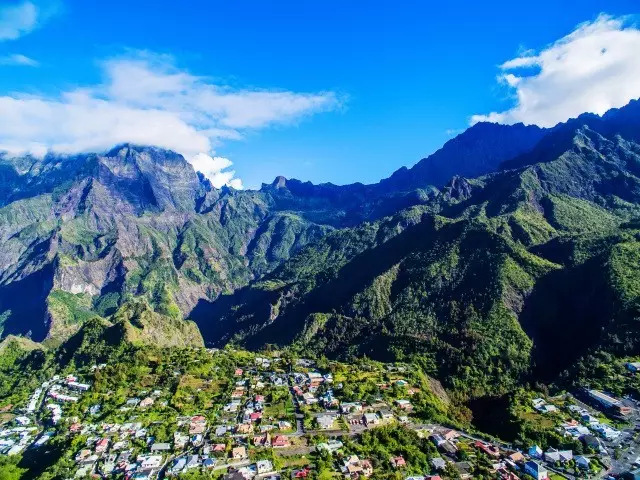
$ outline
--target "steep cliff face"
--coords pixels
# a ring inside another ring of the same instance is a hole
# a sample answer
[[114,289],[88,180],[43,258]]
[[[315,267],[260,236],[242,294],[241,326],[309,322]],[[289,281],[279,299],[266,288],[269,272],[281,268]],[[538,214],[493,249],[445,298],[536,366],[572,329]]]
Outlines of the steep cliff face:
[[231,291],[272,268],[302,246],[323,236],[331,227],[306,220],[294,211],[278,210],[270,195],[258,192],[238,192],[227,189],[216,191],[179,155],[156,148],[124,146],[102,155],[4,160],[5,171],[14,168],[13,184],[6,185],[0,213],[0,312],[3,334],[27,334],[38,341],[50,336],[67,336],[81,324],[86,312],[108,317],[127,299],[143,295],[154,307],[161,304],[165,289],[185,317],[201,299],[214,299],[223,291]]

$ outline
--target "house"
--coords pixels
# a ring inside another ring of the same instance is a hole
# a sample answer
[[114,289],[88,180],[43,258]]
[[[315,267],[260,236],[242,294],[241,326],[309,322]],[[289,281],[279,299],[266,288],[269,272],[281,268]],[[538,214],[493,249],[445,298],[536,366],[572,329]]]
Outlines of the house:
[[432,466],[437,470],[444,470],[446,467],[446,462],[443,458],[439,457],[434,457],[431,461]]
[[464,461],[462,462],[458,462],[454,463],[454,466],[458,472],[461,479],[464,479],[471,478],[472,465],[468,462]]
[[594,449],[595,450],[599,449],[600,445],[599,441],[598,440],[594,435],[588,434],[581,437],[580,436],[580,441],[588,448]]
[[139,407],[141,408],[145,408],[153,405],[154,403],[154,399],[150,397],[146,397],[139,403]]
[[211,468],[215,467],[216,462],[214,459],[210,458],[205,458],[202,463],[202,466],[207,469],[211,469]]
[[523,454],[520,452],[515,452],[506,457],[514,463],[517,463],[524,462],[525,458]]
[[388,421],[393,420],[394,416],[392,411],[389,409],[380,409],[378,413],[382,421]]
[[353,455],[344,460],[341,470],[344,475],[349,478],[356,478],[367,477],[371,476],[373,472],[373,468],[371,462],[368,460],[360,460],[357,455]]
[[179,432],[174,432],[174,445],[175,449],[183,449],[186,445],[189,439],[189,437]]
[[247,458],[247,452],[245,447],[243,446],[237,446],[239,447],[234,447],[232,450],[232,458],[235,459],[243,459]]
[[170,473],[174,474],[174,475],[179,473],[183,471],[185,469],[186,463],[186,459],[182,457],[175,460],[174,463],[170,469]]
[[440,445],[439,446],[440,449],[445,453],[450,455],[454,455],[457,453],[458,449],[453,443],[449,441],[446,441]]
[[588,470],[590,465],[590,459],[581,455],[576,457],[575,458],[575,462],[576,464],[579,468]]
[[594,401],[599,404],[606,409],[610,409],[619,414],[624,415],[631,413],[631,409],[628,407],[623,405],[620,401],[613,397],[602,392],[595,390],[588,390],[587,392],[590,398]]
[[74,459],[76,463],[83,463],[91,454],[91,450],[87,449],[81,449],[75,457],[75,459]]
[[237,368],[236,370],[235,368],[234,375],[237,376],[238,376],[238,377],[243,375],[243,369],[239,368]]
[[142,470],[150,470],[159,468],[162,464],[162,456],[158,455],[146,455],[142,456],[137,456],[137,462],[139,463]]
[[103,453],[107,450],[109,443],[109,439],[105,438],[104,438],[97,441],[95,449],[96,453]]
[[548,478],[548,473],[546,469],[542,466],[536,462],[532,461],[525,462],[525,473],[529,474],[536,480],[543,480]]
[[317,403],[318,403],[318,399],[311,393],[307,392],[302,395],[303,400],[306,405],[311,405]]
[[334,421],[334,417],[330,415],[318,415],[320,416],[316,417],[316,421],[320,429],[327,430],[333,428]]
[[573,458],[573,451],[569,450],[560,451],[555,449],[551,449],[544,453],[544,459],[546,462],[553,463],[558,462],[565,463],[571,461]]
[[500,456],[500,453],[498,448],[490,444],[486,444],[480,441],[475,441],[474,446],[490,456],[496,458]]
[[253,438],[253,442],[255,446],[263,447],[267,447],[271,446],[271,437],[269,433],[268,432],[262,435],[256,436]]
[[557,407],[553,405],[549,404],[544,404],[546,405],[542,405],[538,410],[539,411],[542,413],[553,413],[557,411]]
[[396,456],[398,457],[392,457],[390,460],[392,467],[397,469],[404,468],[406,465],[405,459],[401,456]]
[[188,470],[196,468],[199,468],[201,464],[200,459],[198,455],[190,455],[187,457],[186,468]]
[[214,432],[216,437],[221,437],[226,435],[227,431],[227,427],[225,426],[218,426],[215,428],[215,432]]
[[363,423],[367,426],[371,426],[379,424],[380,420],[378,416],[374,413],[365,413],[363,416]]
[[587,427],[578,425],[578,426],[565,427],[566,433],[574,437],[574,438],[578,438],[585,435],[589,435],[590,431]]
[[151,446],[151,450],[152,452],[161,451],[168,451],[171,449],[171,445],[168,443],[160,443],[156,442]]
[[90,386],[91,385],[80,383],[76,381],[69,381],[67,384],[68,388],[79,391],[85,391],[89,390]]
[[211,449],[212,452],[216,453],[225,452],[226,449],[226,445],[222,443],[217,443],[219,444],[214,444]]
[[636,373],[640,370],[640,362],[630,362],[626,364],[627,369],[631,372]]
[[279,421],[278,424],[278,429],[283,430],[291,430],[293,427],[292,423],[287,421]]
[[237,434],[248,434],[252,432],[253,428],[251,424],[249,423],[245,423],[237,425],[235,430]]
[[260,460],[256,462],[257,472],[260,475],[266,474],[271,472],[274,470],[272,462],[268,460]]
[[254,412],[249,414],[249,420],[250,422],[254,422],[260,420],[262,417],[262,413],[260,412]]
[[289,447],[290,443],[288,437],[287,437],[283,435],[276,435],[272,440],[272,447],[277,448],[282,448]]
[[399,408],[406,411],[409,411],[413,409],[413,407],[409,400],[404,399],[400,399],[395,402],[398,407]]
[[614,440],[620,436],[620,432],[617,430],[612,428],[607,425],[596,425],[593,429],[597,432],[604,438],[607,440]]
[[342,403],[340,408],[341,412],[341,413],[345,414],[362,411],[362,405],[361,403],[353,402],[344,402],[346,403]]
[[528,451],[528,455],[533,458],[542,458],[543,451],[542,450],[539,446],[535,445],[534,445],[530,447]]
[[446,429],[440,432],[440,433],[442,437],[446,440],[452,440],[460,436],[460,435],[456,430],[450,429]]
[[311,472],[310,468],[308,466],[301,469],[300,469],[292,471],[291,477],[294,479],[299,478],[306,478],[310,476]]
[[324,450],[330,453],[332,453],[338,450],[343,447],[343,443],[341,441],[337,440],[329,440],[328,442],[324,443],[319,443],[316,447],[317,451],[319,451],[319,452]]

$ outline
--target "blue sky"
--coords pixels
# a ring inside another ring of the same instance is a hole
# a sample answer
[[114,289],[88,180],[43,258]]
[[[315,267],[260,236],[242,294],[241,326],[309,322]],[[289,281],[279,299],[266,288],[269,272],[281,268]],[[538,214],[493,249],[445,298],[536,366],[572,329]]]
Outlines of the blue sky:
[[[637,72],[639,44],[634,22],[638,1],[470,1],[424,2],[189,1],[183,7],[168,8],[158,0],[93,2],[64,0],[39,2],[1,0],[0,5],[0,112],[4,117],[0,131],[0,146],[11,152],[57,150],[69,152],[96,149],[120,140],[166,142],[222,183],[240,179],[245,187],[255,187],[280,175],[318,182],[375,182],[404,165],[412,165],[476,120],[551,124],[578,111],[604,109],[640,95],[637,77],[625,81],[622,75]],[[577,30],[582,43],[574,48],[572,39],[556,42]],[[589,65],[589,71],[576,78],[576,65]],[[529,69],[525,74],[510,74],[510,67]],[[558,67],[554,62],[562,56],[572,60]],[[612,60],[593,59],[596,51]]]

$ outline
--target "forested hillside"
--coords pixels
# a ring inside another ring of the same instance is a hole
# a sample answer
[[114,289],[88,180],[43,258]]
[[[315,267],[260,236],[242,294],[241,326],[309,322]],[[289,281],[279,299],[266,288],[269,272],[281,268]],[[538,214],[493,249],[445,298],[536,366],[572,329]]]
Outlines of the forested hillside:
[[638,354],[639,284],[640,153],[638,103],[602,117],[586,116],[555,128],[531,152],[507,163],[502,171],[473,179],[454,178],[448,186],[426,203],[373,223],[331,233],[305,249],[261,280],[212,304],[212,320],[198,319],[205,341],[221,344],[231,340],[255,348],[267,343],[286,344],[293,342],[301,349],[338,356],[366,355],[378,358],[400,358],[417,354],[448,387],[473,397],[504,393],[527,379],[553,379],[587,354],[602,350],[623,354]]

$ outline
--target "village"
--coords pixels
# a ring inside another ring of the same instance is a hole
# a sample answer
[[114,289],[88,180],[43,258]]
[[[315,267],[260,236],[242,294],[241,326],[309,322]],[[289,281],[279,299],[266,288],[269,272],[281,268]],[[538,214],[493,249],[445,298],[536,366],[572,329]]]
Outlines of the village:
[[[407,480],[450,478],[474,478],[480,470],[486,478],[516,479],[521,478],[606,478],[625,473],[630,478],[640,478],[640,444],[638,440],[638,405],[630,399],[617,399],[601,391],[586,389],[576,396],[568,394],[554,398],[536,397],[530,400],[531,413],[552,421],[560,435],[581,445],[579,450],[546,448],[533,444],[520,448],[442,424],[424,422],[414,406],[423,393],[407,365],[389,364],[357,369],[330,369],[310,359],[243,354],[229,360],[229,351],[206,350],[211,362],[224,362],[224,366],[215,366],[216,379],[202,379],[178,369],[164,372],[166,382],[177,386],[172,393],[156,379],[131,386],[117,404],[109,400],[120,395],[112,388],[99,392],[98,382],[111,382],[107,364],[94,365],[82,372],[56,375],[40,384],[32,393],[26,404],[3,409],[3,421],[0,427],[0,455],[15,456],[45,450],[55,436],[64,436],[79,441],[69,460],[76,478],[123,478],[139,480],[185,476],[197,471],[221,479],[344,478],[403,478]],[[387,458],[365,456],[366,449],[359,444],[368,432],[386,428],[405,429],[419,440],[426,463],[400,450],[391,451]],[[360,378],[354,386],[346,383]]]

